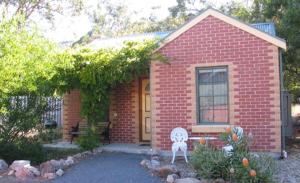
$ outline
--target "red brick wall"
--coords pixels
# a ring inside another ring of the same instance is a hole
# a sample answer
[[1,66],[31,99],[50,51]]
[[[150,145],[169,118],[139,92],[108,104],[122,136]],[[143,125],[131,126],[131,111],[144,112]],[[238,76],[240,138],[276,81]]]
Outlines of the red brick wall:
[[69,133],[72,127],[76,126],[77,122],[85,123],[83,122],[85,122],[81,116],[80,115],[81,107],[81,103],[80,94],[79,90],[74,90],[70,92],[65,94],[63,98],[63,139],[69,141],[70,139]]
[[139,140],[138,132],[139,133],[139,111],[138,84],[138,79],[132,83],[132,86],[119,86],[115,88],[112,94],[111,100],[110,111],[110,119],[112,123],[111,136],[113,142],[124,143],[137,143]]
[[[132,83],[131,86],[117,86],[113,92],[111,99],[110,112],[110,119],[112,123],[111,134],[111,141],[121,143],[137,143],[139,140],[138,132],[139,134],[139,111],[138,84],[138,79]],[[86,121],[80,116],[81,106],[80,92],[78,90],[74,90],[64,95],[63,118],[63,136],[64,140],[70,140],[69,132],[73,126],[76,126],[77,122],[86,123]]]
[[251,147],[255,151],[271,151],[278,152],[280,148],[280,109],[278,51],[277,47],[246,32],[224,22],[212,16],[209,16],[163,47],[159,51],[170,59],[170,64],[166,64],[152,61],[151,68],[152,119],[152,144],[154,148],[164,150],[170,150],[171,144],[169,135],[172,129],[179,126],[187,129],[190,136],[204,135],[197,133],[192,133],[192,126],[197,125],[196,118],[196,106],[195,67],[207,66],[226,65],[229,67],[229,79],[232,84],[229,89],[230,93],[229,101],[230,109],[230,124],[243,127],[247,133],[251,131],[254,135],[256,143]]

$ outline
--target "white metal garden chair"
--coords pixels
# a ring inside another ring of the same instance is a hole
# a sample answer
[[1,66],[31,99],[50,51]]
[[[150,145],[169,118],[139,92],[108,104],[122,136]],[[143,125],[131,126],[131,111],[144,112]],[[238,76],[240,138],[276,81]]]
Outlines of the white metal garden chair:
[[187,145],[186,141],[188,140],[188,135],[187,131],[184,128],[178,127],[172,130],[170,137],[172,142],[173,142],[172,147],[173,158],[172,159],[172,164],[174,163],[176,155],[176,152],[180,150],[184,153],[184,157],[186,162],[188,162],[187,157]]
[[[234,133],[238,136],[238,140],[240,140],[243,136],[243,128],[239,127],[235,127],[232,129],[233,133]],[[227,145],[223,147],[222,148],[222,149],[226,156],[230,156],[231,155],[233,150],[233,146],[231,145]],[[232,137],[231,138],[231,134],[228,138],[229,142],[230,141]]]

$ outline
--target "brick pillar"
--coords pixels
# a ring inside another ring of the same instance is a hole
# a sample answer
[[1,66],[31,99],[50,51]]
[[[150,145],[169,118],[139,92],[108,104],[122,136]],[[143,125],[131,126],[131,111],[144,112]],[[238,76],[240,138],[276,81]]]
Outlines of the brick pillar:
[[72,127],[76,126],[77,122],[85,122],[81,116],[80,115],[81,107],[81,103],[80,94],[79,90],[73,90],[68,93],[65,94],[63,98],[63,140],[68,141],[70,140],[70,136],[69,133]]

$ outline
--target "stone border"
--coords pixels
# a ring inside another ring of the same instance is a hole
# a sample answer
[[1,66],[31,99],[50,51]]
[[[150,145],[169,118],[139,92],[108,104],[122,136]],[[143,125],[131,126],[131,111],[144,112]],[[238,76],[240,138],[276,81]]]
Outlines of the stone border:
[[[50,179],[54,179],[57,177],[63,176],[65,170],[78,163],[82,160],[86,159],[92,156],[98,155],[102,153],[102,149],[98,148],[95,149],[91,151],[84,151],[84,152],[69,156],[65,159],[61,159],[57,160],[53,159],[42,163],[38,166],[35,167],[30,165],[30,161],[28,160],[15,160],[9,167],[7,166],[3,163],[3,167],[5,167],[1,170],[6,171],[1,175],[4,176],[14,176],[19,179],[23,180],[30,179],[43,179],[45,180]],[[5,162],[4,159],[3,162]]]

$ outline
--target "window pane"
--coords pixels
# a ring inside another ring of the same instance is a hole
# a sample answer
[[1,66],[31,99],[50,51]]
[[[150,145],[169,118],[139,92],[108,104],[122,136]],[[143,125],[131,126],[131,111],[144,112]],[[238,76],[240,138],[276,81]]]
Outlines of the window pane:
[[200,84],[199,87],[199,96],[212,96],[213,94],[213,85],[209,84]]
[[201,110],[200,113],[200,122],[214,122],[213,117],[213,110]]
[[198,75],[198,79],[199,83],[210,83],[212,82],[213,70],[209,69],[204,69],[202,70],[203,69],[199,70]]
[[214,109],[214,122],[218,123],[219,121],[219,123],[222,122],[220,123],[228,122],[228,111],[227,109],[223,110],[219,109]]
[[208,68],[198,69],[198,95],[197,100],[198,98],[199,112],[199,121],[202,123],[209,122],[224,123],[228,122],[228,75],[226,67],[217,67],[213,68]]
[[213,109],[213,97],[200,97],[200,109]]
[[217,96],[219,97],[214,97],[214,108],[227,107],[227,96]]
[[217,68],[213,70],[213,82],[227,82],[227,69],[225,68]]
[[227,91],[228,91],[227,87],[227,83],[216,83],[215,85],[214,83],[213,90],[215,92],[213,92],[215,96],[223,95],[227,95]]

